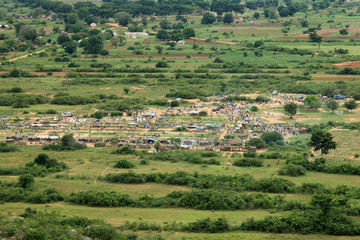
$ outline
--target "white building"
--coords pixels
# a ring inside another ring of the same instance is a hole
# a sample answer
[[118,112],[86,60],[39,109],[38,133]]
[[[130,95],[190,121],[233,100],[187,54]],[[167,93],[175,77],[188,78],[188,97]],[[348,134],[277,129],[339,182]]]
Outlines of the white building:
[[135,39],[146,38],[144,39],[149,38],[149,34],[144,32],[125,32],[125,36],[128,38]]

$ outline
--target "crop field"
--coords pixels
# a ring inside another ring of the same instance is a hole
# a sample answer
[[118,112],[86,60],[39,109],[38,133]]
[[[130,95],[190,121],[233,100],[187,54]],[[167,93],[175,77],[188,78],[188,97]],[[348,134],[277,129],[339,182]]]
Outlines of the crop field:
[[360,76],[360,5],[358,1],[333,0],[329,1],[267,0],[224,1],[80,0],[47,1],[43,0],[0,0],[0,239],[40,240],[61,239],[115,240],[120,239],[287,239],[338,239],[345,240],[360,239]]

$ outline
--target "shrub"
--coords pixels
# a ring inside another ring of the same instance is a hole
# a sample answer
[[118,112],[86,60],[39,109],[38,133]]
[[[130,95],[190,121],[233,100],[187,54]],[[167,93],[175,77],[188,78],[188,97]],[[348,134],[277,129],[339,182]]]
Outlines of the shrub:
[[283,141],[284,139],[282,135],[279,133],[274,131],[272,132],[264,132],[261,136],[260,138],[266,142],[267,144],[271,145],[277,143],[277,141]]
[[117,150],[112,151],[112,154],[132,154],[136,152],[137,151],[130,146],[131,145],[127,145],[122,147],[115,149]]
[[253,146],[259,149],[261,148],[265,148],[266,147],[266,143],[263,139],[259,138],[251,138],[250,140],[246,142],[246,145],[251,146]]
[[23,188],[27,188],[34,184],[35,181],[33,176],[30,174],[24,174],[20,176],[18,182],[19,186]]
[[255,158],[256,156],[256,152],[246,152],[242,155],[245,157],[251,158]]
[[263,166],[262,160],[261,159],[249,158],[244,158],[236,160],[233,163],[234,166],[245,167],[251,167],[249,166],[259,167]]
[[216,233],[225,232],[230,230],[230,226],[226,218],[222,217],[215,220],[212,220],[209,218],[198,220],[194,222],[189,223],[185,225],[180,228],[184,231],[193,232],[199,232]]
[[13,152],[18,151],[17,147],[14,145],[9,145],[8,143],[4,142],[0,142],[0,152],[4,153],[5,152]]
[[163,61],[159,61],[155,66],[157,68],[168,68],[169,66],[167,62]]
[[179,106],[179,102],[177,101],[171,101],[170,106],[173,107],[178,107]]
[[301,176],[306,174],[306,170],[305,167],[302,166],[289,164],[283,167],[279,170],[279,174],[282,175],[292,176],[294,177]]
[[133,163],[125,159],[122,159],[118,161],[114,166],[116,168],[133,168],[136,166]]
[[109,51],[105,49],[102,49],[100,53],[100,55],[105,55],[103,56],[108,55],[109,55]]

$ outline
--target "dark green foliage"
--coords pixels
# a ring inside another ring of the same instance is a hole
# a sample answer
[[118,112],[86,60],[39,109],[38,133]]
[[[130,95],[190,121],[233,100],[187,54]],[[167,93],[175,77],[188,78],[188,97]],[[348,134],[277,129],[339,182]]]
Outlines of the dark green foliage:
[[289,116],[290,114],[290,118],[292,118],[295,114],[296,116],[297,110],[297,104],[293,103],[289,103],[284,106],[284,110]]
[[322,155],[327,154],[330,152],[328,151],[332,149],[336,149],[336,147],[337,145],[335,141],[333,141],[333,137],[331,133],[323,131],[324,130],[317,130],[319,131],[314,131],[311,136],[310,143],[314,148],[315,152],[316,151],[320,150]]
[[283,167],[279,170],[279,175],[284,175],[291,176],[295,177],[305,175],[306,171],[305,167],[302,166],[289,164]]
[[264,132],[261,136],[260,138],[266,142],[267,144],[272,145],[280,143],[278,142],[283,142],[284,138],[283,137],[280,133],[274,131],[272,132]]
[[259,138],[251,138],[250,140],[246,142],[246,145],[249,146],[253,146],[257,148],[264,148],[266,147],[266,143],[263,139]]
[[115,192],[103,192],[87,191],[83,191],[85,192],[72,193],[68,196],[67,201],[77,204],[90,206],[95,207],[121,207],[128,206],[132,205],[134,201],[133,201],[129,195]]
[[174,185],[180,185],[203,189],[230,189],[236,191],[256,191],[274,193],[291,193],[296,191],[295,184],[287,180],[279,178],[265,178],[256,180],[251,176],[246,174],[237,176],[219,175],[201,174],[195,173],[193,174],[185,172],[166,173],[138,174],[131,172],[126,173],[108,174],[105,178],[106,181],[113,183],[137,184],[150,182]]
[[243,167],[248,167],[252,166],[255,167],[259,167],[263,166],[263,161],[261,159],[251,158],[242,158],[234,161],[233,164],[234,166]]
[[135,164],[130,161],[126,159],[122,159],[118,161],[117,161],[115,165],[114,164],[114,168],[134,168],[135,166]]
[[7,94],[0,94],[0,106],[12,106],[17,107],[19,103],[20,104],[24,106],[29,105],[34,105],[47,103],[50,100],[46,97],[41,95],[29,94],[20,94],[22,93],[11,94],[5,93]]
[[179,102],[177,101],[171,101],[170,106],[173,107],[178,107],[179,106]]
[[76,142],[76,141],[72,134],[65,134],[60,140],[61,143],[59,144],[53,144],[45,145],[43,146],[43,150],[64,151],[71,151],[84,149],[87,147],[84,145]]
[[51,104],[64,105],[84,105],[88,104],[95,103],[98,101],[97,99],[93,97],[83,96],[72,96],[66,95],[64,96],[56,96],[51,100]]
[[92,117],[96,118],[97,119],[101,119],[107,115],[104,111],[99,111],[95,112],[93,115],[92,113]]
[[133,154],[137,151],[129,145],[127,145],[122,147],[115,149],[117,150],[112,151],[112,154]]
[[[90,219],[83,217],[67,217],[59,213],[48,211],[37,211],[36,209],[26,208],[24,213],[21,215],[24,219],[9,220],[9,217],[4,217],[0,219],[0,227],[1,237],[8,239],[12,238],[16,239],[39,240],[59,239],[63,240],[84,239],[89,236],[94,239],[115,240],[123,240],[127,239],[125,235],[120,234],[115,228],[101,220]],[[76,230],[75,235],[70,235],[69,232],[72,229]]]
[[[55,159],[50,159],[49,156],[43,153],[41,154],[39,154],[34,160],[34,164],[36,164],[40,166],[44,166],[47,169],[52,168],[58,170],[56,171],[61,171],[65,169],[67,169],[67,165],[63,162],[59,162]],[[32,163],[28,163],[27,166],[32,166]]]
[[204,164],[215,165],[219,165],[220,163],[218,160],[214,159],[203,159],[203,157],[210,156],[203,152],[197,151],[192,151],[172,150],[167,150],[169,151],[164,151],[152,156],[151,159],[155,160],[164,161],[176,162],[181,161],[189,162],[195,164]]
[[35,181],[33,176],[30,174],[23,174],[25,175],[21,175],[18,180],[18,185],[23,188],[27,188],[34,184]]
[[0,142],[0,152],[4,153],[5,152],[13,152],[18,151],[17,147],[15,145],[11,145],[5,142]]
[[168,62],[160,61],[154,66],[157,68],[166,68],[170,66],[166,63]]
[[182,227],[182,230],[188,232],[200,232],[215,233],[226,232],[230,230],[230,226],[228,222],[225,218],[219,218],[215,220],[211,220],[210,218],[205,218],[207,219],[203,219],[193,222],[192,222]]
[[177,208],[175,207],[190,208],[204,210],[225,210],[248,209],[258,209],[256,208],[267,209],[272,208],[276,206],[280,206],[286,202],[281,196],[270,197],[268,194],[239,194],[229,191],[226,192],[210,190],[194,190],[190,192],[184,191],[177,191],[169,193],[167,196],[157,198],[146,195],[135,200],[128,195],[115,192],[100,192],[90,191],[74,193],[71,193],[67,200],[72,203],[96,207],[122,207],[126,206],[131,207],[141,207],[145,208],[162,207],[166,207]]
[[202,21],[201,19],[201,24],[213,24],[216,20],[216,18],[214,14],[210,13],[205,13],[203,16]]

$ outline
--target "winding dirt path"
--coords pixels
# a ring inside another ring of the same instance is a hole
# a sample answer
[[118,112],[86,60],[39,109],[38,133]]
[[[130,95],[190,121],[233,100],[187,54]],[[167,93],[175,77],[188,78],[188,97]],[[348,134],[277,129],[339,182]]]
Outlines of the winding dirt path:
[[[15,61],[19,59],[25,58],[34,54],[38,54],[45,51],[45,49],[43,50],[41,50],[34,53],[29,54],[15,58],[9,60],[7,61],[11,62]],[[0,64],[1,66],[1,62]]]

